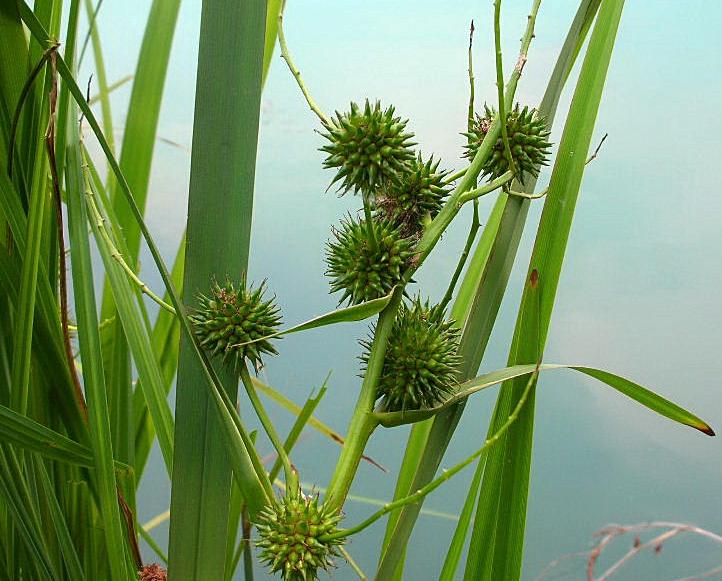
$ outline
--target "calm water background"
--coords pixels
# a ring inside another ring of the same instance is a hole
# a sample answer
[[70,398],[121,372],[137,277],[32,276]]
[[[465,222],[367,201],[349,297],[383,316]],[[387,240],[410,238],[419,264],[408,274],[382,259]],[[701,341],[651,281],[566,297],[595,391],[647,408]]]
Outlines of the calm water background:
[[[719,185],[722,82],[720,78],[722,4],[713,0],[627,2],[594,139],[610,133],[600,156],[585,174],[546,352],[547,361],[586,363],[625,374],[694,410],[722,430],[721,376],[722,201]],[[722,449],[719,443],[653,415],[594,382],[566,371],[542,377],[539,388],[524,578],[532,580],[551,559],[588,547],[592,533],[609,522],[628,523],[660,519],[690,522],[722,533]],[[477,104],[494,100],[491,2],[410,2],[291,0],[287,13],[286,30],[291,49],[317,101],[327,111],[346,108],[350,99],[379,98],[410,118],[424,154],[440,155],[448,168],[459,168],[467,101],[466,46],[470,18],[476,19]],[[318,122],[307,109],[287,70],[276,54],[264,93],[252,244],[251,279],[267,278],[290,324],[336,307],[328,291],[322,256],[330,227],[347,211],[357,209],[359,200],[323,193],[332,175],[320,168]],[[147,220],[170,261],[186,216],[200,1],[184,2],[178,26],[158,135],[181,146],[157,142]],[[318,411],[319,418],[343,432],[358,390],[357,340],[367,332],[365,323],[320,330],[284,339],[267,370],[267,380],[299,403],[333,370],[329,391]],[[111,81],[133,72],[150,2],[142,0],[106,1],[99,19]],[[538,103],[577,2],[570,0],[544,1],[529,61],[516,96],[524,103]],[[622,580],[671,579],[722,563],[722,549],[700,539],[678,539],[657,556],[643,555],[615,578]],[[541,204],[533,204],[510,285],[482,369],[503,367]],[[353,492],[378,499],[390,498],[408,430],[377,432],[367,452],[390,470],[388,474],[363,464]],[[447,517],[422,516],[409,552],[407,579],[434,579],[455,524]],[[419,288],[436,300],[442,295],[466,234],[469,215],[462,213],[419,275]],[[479,447],[497,391],[490,391],[471,400],[444,464],[449,467]],[[314,432],[308,432],[293,455],[304,481],[327,483],[339,448]],[[141,486],[139,515],[141,522],[168,508],[169,490],[158,453]],[[530,1],[510,0],[504,3],[503,38],[507,65],[514,62]],[[471,474],[466,471],[428,498],[426,508],[458,514]],[[367,572],[373,572],[383,521],[352,541],[349,550]],[[121,132],[130,91],[126,88],[113,95],[116,127]],[[583,579],[583,559],[575,558],[550,579]],[[375,508],[351,501],[347,507],[347,522],[357,522]],[[283,432],[292,424],[289,414],[270,407]],[[162,287],[146,256],[143,276],[157,288]],[[341,566],[334,579],[354,579],[351,570]],[[159,542],[166,543],[167,525],[154,531]],[[569,90],[558,111],[562,121],[569,104]],[[488,215],[492,198],[481,202],[482,216]],[[562,126],[557,122],[553,135],[558,142]]]

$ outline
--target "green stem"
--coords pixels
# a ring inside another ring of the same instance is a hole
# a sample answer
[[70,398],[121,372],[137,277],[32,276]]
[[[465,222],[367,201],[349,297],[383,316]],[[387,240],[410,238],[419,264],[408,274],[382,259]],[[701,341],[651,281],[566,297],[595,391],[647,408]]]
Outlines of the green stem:
[[370,245],[372,251],[375,251],[377,246],[373,225],[373,219],[371,211],[369,197],[367,194],[363,194],[363,204],[366,226]]
[[321,539],[326,541],[350,536],[363,530],[387,514],[404,506],[418,502],[481,456],[502,437],[509,428],[518,418],[538,375],[538,368],[530,377],[524,391],[517,404],[503,425],[492,435],[486,439],[482,446],[470,456],[450,469],[444,471],[440,476],[412,494],[392,502],[386,504],[375,513],[354,527],[340,530]]
[[288,484],[288,489],[292,495],[297,487],[293,485],[297,480],[289,459],[284,447],[263,405],[258,396],[249,373],[245,360],[240,367],[241,380],[245,388],[252,405],[264,429],[279,457],[283,465],[285,479]]
[[471,133],[473,126],[475,92],[475,80],[473,70],[473,56],[472,49],[473,45],[474,23],[473,18],[470,25],[469,43],[468,48],[468,72],[470,89],[468,110],[467,131]]
[[546,188],[540,192],[535,194],[531,194],[523,192],[514,191],[509,189],[505,192],[509,195],[531,200],[539,199],[545,196],[550,188]]
[[295,79],[307,102],[310,108],[319,118],[325,126],[329,126],[332,122],[322,111],[311,96],[306,86],[301,77],[301,74],[295,65],[290,55],[286,42],[283,26],[283,17],[285,9],[285,0],[284,0],[278,18],[278,37],[281,55]]
[[514,163],[510,148],[507,131],[507,116],[505,107],[503,69],[502,60],[500,24],[500,20],[501,0],[495,0],[494,27],[497,85],[498,101],[499,117],[502,121],[501,128],[501,135],[505,153],[509,167],[512,172],[515,170]]
[[463,250],[453,275],[446,292],[440,304],[441,308],[445,309],[448,304],[451,300],[455,287],[463,269],[480,226],[478,211],[478,202],[475,198],[474,203],[472,222],[469,233]]
[[460,197],[458,203],[461,205],[473,199],[476,199],[494,191],[510,183],[514,179],[514,174],[512,170],[509,170],[494,180],[486,184],[463,193]]
[[340,510],[348,493],[364,451],[368,439],[378,425],[372,414],[375,401],[377,384],[383,367],[388,338],[403,295],[403,287],[397,287],[390,302],[379,316],[360,393],[348,429],[344,445],[327,490],[326,501],[333,508]]
[[[101,213],[87,178],[87,172],[85,172],[86,190],[86,197],[88,201],[88,206],[94,219],[103,240],[107,246],[112,257],[121,267],[131,281],[138,287],[141,293],[145,294],[162,308],[174,315],[175,315],[175,309],[156,294],[141,280],[127,263],[113,241],[106,227],[106,219]],[[87,170],[87,165],[83,167]]]
[[469,168],[463,168],[446,177],[444,181],[444,184],[450,184],[454,182],[460,178],[464,176],[464,175],[468,169]]

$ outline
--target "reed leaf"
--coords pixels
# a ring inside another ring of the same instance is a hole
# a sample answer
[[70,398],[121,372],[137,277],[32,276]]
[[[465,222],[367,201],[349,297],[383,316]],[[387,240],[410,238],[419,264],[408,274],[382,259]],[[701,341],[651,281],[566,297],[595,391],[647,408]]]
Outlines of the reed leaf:
[[[247,269],[254,185],[266,12],[265,2],[236,2],[220,0],[205,0],[202,9],[192,156],[184,282],[185,303],[191,308],[195,307],[198,293],[207,291],[214,279],[239,278]],[[181,342],[177,385],[174,475],[172,484],[169,556],[169,573],[173,579],[223,579],[228,521],[225,517],[230,493],[230,469],[228,465],[226,443],[234,445],[236,436],[224,416],[220,426],[214,403],[205,387],[205,378],[188,339],[184,337]],[[218,370],[229,399],[236,399],[238,378],[231,370]],[[248,500],[250,495],[241,482],[241,491]],[[225,80],[222,89],[216,83],[221,77]],[[235,475],[242,480],[244,471]]]
[[[66,155],[67,169],[68,212],[75,308],[78,325],[78,333],[85,391],[88,403],[88,415],[97,484],[98,501],[103,522],[105,544],[108,549],[108,563],[111,581],[126,581],[132,573],[128,568],[124,547],[123,530],[117,498],[110,421],[98,327],[96,304],[93,286],[93,273],[87,229],[87,213],[84,195],[82,164],[78,131],[76,123],[68,123],[68,150]],[[71,105],[71,112],[77,110]]]

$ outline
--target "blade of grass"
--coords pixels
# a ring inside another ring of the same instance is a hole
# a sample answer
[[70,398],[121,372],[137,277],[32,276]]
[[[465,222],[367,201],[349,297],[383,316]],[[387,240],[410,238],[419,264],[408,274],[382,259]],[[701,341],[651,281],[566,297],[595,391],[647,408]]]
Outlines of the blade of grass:
[[[284,448],[288,455],[296,443],[302,432],[327,390],[326,386],[331,373],[328,374],[315,398],[312,393],[307,399],[284,442]],[[269,473],[269,479],[273,482],[278,474],[282,466],[281,458],[279,457],[275,461],[273,466]]]
[[281,12],[283,4],[283,0],[267,0],[267,10],[265,32],[264,50],[263,71],[263,84],[264,86],[269,71],[276,43],[278,32],[278,18]]
[[97,15],[91,0],[85,0],[86,13],[90,24],[89,29],[89,33],[92,44],[96,75],[99,89],[99,97],[103,122],[103,129],[108,141],[111,150],[115,151],[113,135],[113,125],[110,101],[108,97],[110,90],[107,79],[98,24],[96,17]]
[[[163,382],[166,397],[170,391],[177,367],[180,335],[180,325],[178,318],[165,309],[161,309],[151,332],[152,352],[160,355],[160,363]],[[143,392],[142,380],[140,380],[134,393],[133,400],[135,424],[135,468],[138,481],[142,476],[155,435],[153,423],[150,417]],[[182,288],[185,254],[185,233],[179,246],[171,273],[172,282],[180,292]],[[167,292],[163,299],[167,304],[171,299]]]
[[367,319],[381,312],[390,303],[396,286],[387,295],[358,304],[336,310],[313,318],[307,321],[284,330],[243,343],[238,344],[238,346],[246,345],[276,337],[282,336],[329,325],[347,322],[355,322]]
[[43,496],[49,506],[51,518],[49,519],[55,532],[60,550],[68,576],[74,581],[83,581],[84,577],[81,564],[64,515],[55,495],[55,490],[42,460],[36,459],[35,465],[39,480]]
[[[207,290],[213,278],[238,278],[247,270],[260,104],[266,12],[266,2],[237,2],[229,0],[204,0],[202,9],[191,170],[184,283],[185,302],[192,308],[196,305],[197,293]],[[177,387],[174,474],[171,503],[169,574],[173,579],[222,579],[224,574],[227,527],[226,509],[230,492],[230,472],[226,448],[212,401],[203,385],[204,377],[189,341],[184,337],[181,341]],[[228,369],[220,372],[228,399],[236,400],[238,377]],[[227,423],[222,421],[227,435],[233,435]],[[223,87],[217,87],[218,79],[224,79]],[[248,501],[248,494],[240,481],[242,491]]]
[[[27,410],[29,391],[31,351],[37,283],[43,234],[45,223],[45,203],[48,197],[47,180],[48,171],[47,160],[42,137],[38,137],[34,155],[35,159],[31,193],[29,202],[27,244],[23,258],[19,302],[16,312],[14,335],[12,367],[12,399],[13,407],[23,413]],[[44,112],[44,105],[49,102],[54,116],[57,87],[54,74],[46,76],[47,80],[43,87],[40,107]],[[45,111],[41,118],[47,121],[49,115]],[[54,58],[54,50],[50,54],[50,59]],[[49,98],[44,97],[50,93]]]
[[[545,343],[568,237],[594,127],[623,5],[623,0],[602,0],[562,136],[531,259],[509,358],[510,364],[527,363],[540,357]],[[465,579],[519,579],[521,572],[528,489],[530,473],[534,410],[534,392],[517,423],[488,458],[470,552],[465,575]],[[500,421],[519,398],[523,382],[513,381],[503,385],[493,423]],[[525,338],[530,325],[539,321],[539,343]]]
[[608,371],[586,366],[562,364],[519,364],[481,375],[460,385],[455,393],[444,403],[435,407],[421,410],[392,412],[375,412],[374,417],[382,426],[391,427],[423,420],[444,410],[480,391],[498,384],[524,377],[536,371],[567,369],[575,370],[597,379],[653,411],[678,423],[691,427],[711,436],[715,435],[709,424],[690,412],[636,383]]
[[[142,215],[145,210],[159,116],[170,54],[181,0],[154,0],[151,6],[135,73],[120,154],[120,165]],[[132,436],[132,382],[129,349],[120,319],[116,315],[109,280],[105,281],[101,312],[102,319],[116,318],[103,335],[110,338],[109,349],[104,352],[106,367],[109,371],[109,387],[112,403],[112,422],[118,454],[130,463],[134,447]],[[137,271],[140,242],[140,227],[127,200],[119,194],[117,180],[109,179],[112,204],[118,227],[123,233],[127,253],[126,260],[133,269]],[[91,34],[97,65],[99,64],[93,34],[97,34],[94,26]],[[103,108],[104,123],[112,123]],[[101,95],[108,89],[100,85]],[[110,140],[109,126],[104,132]],[[112,140],[108,144],[112,153]]]
[[85,446],[27,417],[22,415],[7,407],[0,405],[0,440],[7,442],[19,447],[37,452],[44,457],[60,461],[89,467],[93,466],[93,457],[91,451]]
[[[78,334],[85,390],[88,403],[88,415],[97,484],[98,501],[103,522],[103,531],[109,559],[110,577],[113,581],[125,581],[134,573],[127,568],[128,560],[125,554],[124,532],[117,500],[108,406],[98,330],[96,303],[93,286],[93,277],[86,217],[87,213],[83,191],[83,172],[81,162],[78,128],[75,123],[69,123],[67,160],[68,225],[70,240],[75,309],[78,325]],[[75,107],[71,106],[71,118],[76,118]]]
[[42,533],[43,529],[38,512],[38,508],[30,491],[23,471],[13,449],[5,444],[0,444],[0,498],[5,498],[5,506],[15,528],[14,531],[22,542],[27,551],[23,564],[35,570],[38,579],[60,580],[60,578],[48,549],[46,541]]

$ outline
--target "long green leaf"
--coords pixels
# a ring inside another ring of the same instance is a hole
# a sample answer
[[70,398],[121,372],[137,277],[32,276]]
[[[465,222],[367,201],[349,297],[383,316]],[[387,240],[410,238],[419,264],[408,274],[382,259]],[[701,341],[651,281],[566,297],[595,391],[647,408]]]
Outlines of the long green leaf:
[[313,318],[307,321],[273,334],[258,338],[248,342],[239,344],[239,346],[254,343],[260,341],[304,331],[334,324],[348,322],[355,322],[365,320],[379,313],[388,305],[392,298],[395,289],[391,289],[393,290],[387,295],[358,304],[336,310]]
[[[124,548],[123,531],[117,498],[108,406],[98,330],[96,303],[93,286],[93,273],[88,235],[78,130],[76,123],[68,123],[67,171],[68,211],[75,307],[78,325],[78,333],[85,391],[88,402],[88,412],[95,471],[98,485],[98,499],[102,517],[105,542],[108,552],[111,581],[127,581],[132,572],[128,570]],[[71,112],[77,111],[75,107],[71,107]]]
[[67,524],[66,519],[55,495],[55,491],[42,460],[37,459],[35,463],[41,490],[44,498],[48,505],[50,516],[50,523],[54,529],[58,544],[69,578],[75,581],[82,581],[85,577],[83,573],[81,564]]
[[[184,293],[186,304],[193,309],[199,292],[206,292],[213,279],[238,278],[247,270],[255,172],[266,14],[266,2],[239,2],[231,0],[204,0],[202,9],[188,215]],[[181,343],[177,385],[174,472],[172,485],[169,554],[169,576],[178,580],[223,579],[228,520],[226,516],[230,490],[230,471],[227,446],[234,445],[241,432],[236,433],[222,414],[220,424],[213,399],[221,395],[214,390],[210,397],[205,385],[204,373],[196,358],[192,343],[184,336]],[[228,399],[236,400],[238,378],[230,369],[218,370]],[[243,478],[248,466],[234,466],[237,477]],[[240,480],[241,491],[248,500],[250,492]],[[259,506],[248,506],[255,512]]]
[[91,452],[88,448],[45,426],[0,404],[0,440],[7,442],[19,447],[37,452],[44,457],[83,466],[92,467],[93,463],[93,457]]
[[[120,166],[133,194],[135,203],[143,215],[145,209],[161,104],[170,54],[181,0],[153,0],[147,22],[135,74],[126,120],[120,156]],[[103,296],[101,314],[103,320],[113,319],[113,323],[104,332],[109,348],[104,353],[112,404],[112,424],[118,457],[131,463],[134,450],[132,384],[129,349],[120,317],[116,317],[110,284],[106,279]],[[110,178],[111,198],[118,228],[122,231],[127,252],[126,259],[133,269],[137,266],[140,243],[140,227],[133,214],[133,210],[124,195],[119,195],[118,181]],[[110,122],[103,107],[104,125]],[[101,95],[108,90],[101,82]],[[107,145],[113,151],[111,139]],[[169,452],[166,440],[164,452]],[[95,51],[97,65],[99,52]],[[106,133],[111,127],[105,127]]]
[[537,369],[541,371],[561,369],[573,369],[595,378],[657,413],[674,421],[691,427],[709,435],[714,435],[712,428],[697,416],[636,383],[607,371],[585,366],[557,364],[520,364],[481,375],[460,385],[454,395],[442,404],[435,407],[421,410],[390,412],[377,412],[373,415],[382,426],[391,427],[424,420],[484,389],[514,379],[529,375]]
[[[623,0],[603,0],[580,74],[559,148],[532,255],[509,357],[509,365],[528,363],[538,360],[542,353],[547,334],[564,255],[580,186],[623,5]],[[520,578],[521,572],[529,477],[530,473],[534,410],[533,392],[519,419],[488,458],[465,577],[473,580],[500,579],[515,581]],[[504,383],[492,422],[495,426],[505,417],[521,395],[522,380]],[[529,325],[538,325],[538,341],[528,339]]]

